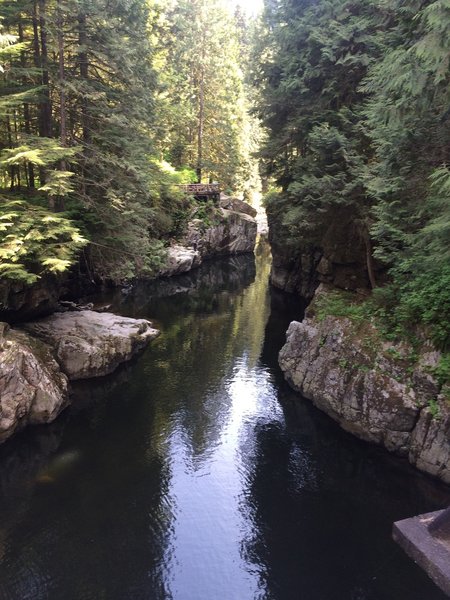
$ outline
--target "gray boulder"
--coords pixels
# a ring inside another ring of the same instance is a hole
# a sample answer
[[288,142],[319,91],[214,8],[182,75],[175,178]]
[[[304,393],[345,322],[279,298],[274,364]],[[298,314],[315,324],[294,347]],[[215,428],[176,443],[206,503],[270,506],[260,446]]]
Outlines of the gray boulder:
[[29,424],[37,424],[48,423],[54,420],[67,404],[67,377],[60,371],[58,363],[54,360],[50,348],[44,343],[35,339],[23,332],[10,330],[8,324],[0,323],[0,442],[4,441],[13,434]]
[[212,220],[211,224],[207,225],[200,219],[195,219],[190,222],[188,227],[188,231],[185,237],[185,245],[193,248],[198,251],[202,259],[211,258],[215,256],[231,255],[249,252],[253,252],[255,246],[257,233],[257,224],[255,219],[247,214],[235,212],[224,209],[218,209]]
[[153,329],[149,321],[118,316],[110,313],[99,313],[91,311],[79,311],[77,312],[56,313],[41,320],[29,323],[23,326],[26,331],[41,340],[49,344],[54,350],[55,356],[62,370],[70,380],[85,379],[108,374],[114,371],[120,363],[128,360],[147,345],[150,341],[159,335],[158,330]]

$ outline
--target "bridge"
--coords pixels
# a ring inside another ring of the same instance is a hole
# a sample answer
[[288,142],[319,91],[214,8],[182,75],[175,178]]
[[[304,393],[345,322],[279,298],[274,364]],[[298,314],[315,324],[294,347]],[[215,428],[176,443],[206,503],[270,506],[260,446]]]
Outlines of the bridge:
[[210,199],[216,202],[219,202],[221,192],[220,185],[216,183],[210,184],[205,184],[198,183],[194,184],[180,184],[178,187],[186,194],[194,196],[197,200],[201,200],[206,201]]

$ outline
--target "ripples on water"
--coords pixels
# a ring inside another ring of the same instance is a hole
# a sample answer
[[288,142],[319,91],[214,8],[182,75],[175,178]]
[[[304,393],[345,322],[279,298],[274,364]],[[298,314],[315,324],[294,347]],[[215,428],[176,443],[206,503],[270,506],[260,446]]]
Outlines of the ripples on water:
[[449,490],[412,471],[404,462],[351,437],[285,386],[275,360],[290,319],[299,316],[299,302],[267,287],[269,262],[264,247],[257,257],[258,274],[252,256],[212,263],[189,275],[138,288],[126,297],[119,293],[109,299],[121,314],[154,318],[164,333],[141,357],[112,376],[76,386],[74,406],[50,426],[31,429],[0,448],[0,600],[166,600],[438,600],[444,597],[422,573],[390,540],[391,521],[445,505]]

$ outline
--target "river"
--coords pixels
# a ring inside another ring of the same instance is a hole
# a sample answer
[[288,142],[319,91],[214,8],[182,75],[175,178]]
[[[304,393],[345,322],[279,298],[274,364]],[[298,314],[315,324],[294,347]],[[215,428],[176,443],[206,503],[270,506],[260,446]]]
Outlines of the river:
[[105,297],[119,314],[151,318],[163,333],[141,356],[111,376],[75,386],[73,406],[50,426],[30,428],[0,448],[0,600],[437,600],[445,598],[421,570],[410,561],[390,538],[392,521],[442,507],[449,499],[449,489],[414,471],[404,461],[353,438],[285,385],[277,365],[277,355],[290,319],[302,317],[299,301],[268,287],[268,248],[260,246],[256,255],[211,262],[192,273]]

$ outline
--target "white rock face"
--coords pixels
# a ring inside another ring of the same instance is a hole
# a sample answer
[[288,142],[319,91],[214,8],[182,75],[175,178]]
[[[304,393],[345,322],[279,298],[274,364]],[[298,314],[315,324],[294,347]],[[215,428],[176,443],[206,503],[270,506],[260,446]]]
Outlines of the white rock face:
[[169,247],[166,265],[160,272],[160,276],[170,276],[184,273],[200,265],[201,259],[199,252],[192,248],[179,245]]
[[110,313],[99,313],[92,311],[80,311],[76,312],[56,313],[41,320],[26,324],[22,327],[29,333],[50,345],[54,350],[56,358],[62,370],[71,380],[88,378],[105,375],[114,371],[120,363],[128,360],[159,334],[158,330],[153,329],[149,321],[118,316]]
[[29,424],[37,424],[48,423],[54,420],[67,404],[67,377],[61,372],[57,363],[52,356],[50,348],[44,343],[34,339],[23,332],[9,330],[8,324],[0,323],[0,442],[4,441],[13,434]]
[[[279,362],[289,384],[335,420],[345,429],[362,439],[383,445],[389,450],[408,457],[411,464],[450,483],[450,408],[443,396],[438,396],[439,390],[437,383],[426,370],[422,370],[421,361],[412,375],[407,372],[408,365],[404,358],[409,353],[407,348],[374,344],[375,330],[367,323],[364,331],[358,334],[354,326],[348,319],[328,316],[321,322],[314,319],[307,319],[302,323],[292,321],[287,333],[287,340],[279,355]],[[435,403],[435,416],[428,407],[430,403]]]
[[[171,276],[186,272],[200,265],[204,260],[218,256],[234,255],[242,253],[253,252],[255,246],[257,233],[257,224],[255,219],[248,214],[222,208],[218,208],[211,213],[209,224],[200,219],[194,219],[189,223],[187,232],[181,244],[172,245],[169,249],[166,264],[158,274],[162,276]],[[240,200],[239,202],[251,210],[253,210],[250,206]]]
[[216,221],[207,227],[201,220],[195,219],[189,224],[188,231],[185,240],[186,245],[192,247],[198,251],[203,259],[215,256],[231,255],[240,253],[253,252],[255,246],[257,231],[256,219],[244,213],[236,212],[221,208],[217,210]]

